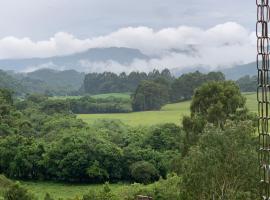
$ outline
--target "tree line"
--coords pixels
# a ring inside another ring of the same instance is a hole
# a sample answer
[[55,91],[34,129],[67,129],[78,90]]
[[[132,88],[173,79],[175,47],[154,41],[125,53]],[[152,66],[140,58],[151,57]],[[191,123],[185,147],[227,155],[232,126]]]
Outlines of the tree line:
[[133,95],[132,96],[132,103],[133,111],[155,110],[159,110],[163,106],[168,103],[173,103],[188,100],[190,100],[196,88],[200,87],[202,84],[213,81],[224,81],[225,79],[224,75],[220,72],[211,72],[206,74],[201,73],[197,71],[193,73],[184,74],[178,78],[170,79],[172,80],[164,79],[163,77],[159,77],[153,80],[148,80],[140,82]]

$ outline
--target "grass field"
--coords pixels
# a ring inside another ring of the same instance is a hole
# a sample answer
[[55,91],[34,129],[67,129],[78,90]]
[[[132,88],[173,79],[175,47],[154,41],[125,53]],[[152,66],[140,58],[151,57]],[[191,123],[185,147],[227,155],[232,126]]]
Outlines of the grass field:
[[162,123],[173,123],[180,124],[182,117],[189,114],[189,111],[190,101],[179,103],[173,104],[169,104],[165,106],[159,111],[152,111],[140,112],[113,114],[84,114],[78,115],[78,119],[79,118],[90,124],[94,122],[99,119],[117,119],[122,121],[123,122],[132,126],[143,125],[152,125]]
[[[132,126],[143,125],[152,125],[162,123],[171,123],[180,124],[181,120],[185,115],[189,115],[189,113],[190,101],[185,101],[187,102],[183,102],[174,104],[169,104],[165,106],[159,111],[152,111],[140,112],[113,114],[86,114],[78,115],[78,119],[79,118],[90,124],[95,122],[96,120],[101,119],[117,119],[122,121],[123,122]],[[244,95],[247,99],[247,106],[251,112],[257,112],[256,94],[254,93],[244,93]]]
[[[46,182],[22,182],[22,185],[34,194],[38,199],[39,200],[43,200],[46,193],[48,193],[53,197],[56,199],[62,198],[67,199],[67,198],[82,197],[83,194],[87,194],[88,193],[90,189],[97,190],[101,190],[103,189],[103,185],[81,185],[65,184]],[[120,193],[124,186],[123,184],[111,184],[110,187],[112,190],[116,195]]]
[[94,95],[91,97],[98,98],[102,98],[113,97],[126,99],[130,99],[130,93],[111,93],[107,94],[104,94]]
[[257,101],[257,94],[255,93],[244,93],[244,94],[247,99],[246,104],[248,108],[251,112],[257,112],[258,108]]

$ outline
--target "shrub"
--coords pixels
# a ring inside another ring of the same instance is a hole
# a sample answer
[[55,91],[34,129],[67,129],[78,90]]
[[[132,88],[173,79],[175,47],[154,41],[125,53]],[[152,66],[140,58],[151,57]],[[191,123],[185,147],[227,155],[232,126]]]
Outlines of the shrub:
[[13,184],[9,187],[8,188],[5,193],[4,196],[4,200],[35,200],[34,196],[30,193],[18,183],[14,183],[16,184]]
[[133,179],[137,182],[146,184],[150,183],[159,179],[159,173],[158,171],[153,164],[150,163],[145,161],[140,161],[131,165],[131,175]]

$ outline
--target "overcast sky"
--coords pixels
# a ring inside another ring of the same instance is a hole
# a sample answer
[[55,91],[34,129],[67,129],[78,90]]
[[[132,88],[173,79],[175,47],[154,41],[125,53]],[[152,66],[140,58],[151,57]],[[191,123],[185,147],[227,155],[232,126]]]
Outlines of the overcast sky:
[[[142,66],[170,65],[172,67],[186,66],[205,65],[213,68],[251,62],[255,57],[255,37],[254,33],[256,16],[256,6],[254,0],[137,0],[0,0],[0,58],[15,58],[44,57],[68,54],[85,50],[89,48],[98,47],[120,46],[140,49],[145,54],[160,56],[159,60],[152,60]],[[197,54],[191,57],[181,53],[167,53],[171,48],[183,50],[191,46],[195,47]]]
[[47,39],[58,32],[67,32],[72,34],[79,38],[84,38],[107,34],[121,28],[129,26],[145,26],[157,29],[168,27],[177,27],[182,25],[195,26],[203,28],[208,28],[212,26],[230,21],[236,22],[253,31],[256,16],[255,3],[253,0],[162,0],[0,0],[0,25],[1,29],[0,33],[0,37],[12,36],[19,37],[29,37],[35,40]]

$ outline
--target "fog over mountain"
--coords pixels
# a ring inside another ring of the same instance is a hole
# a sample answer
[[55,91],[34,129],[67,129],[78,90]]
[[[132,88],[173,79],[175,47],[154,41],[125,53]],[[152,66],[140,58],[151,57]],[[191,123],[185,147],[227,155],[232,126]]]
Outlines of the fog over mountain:
[[19,71],[33,71],[41,68],[64,69],[74,69],[79,71],[90,72],[96,71],[98,72],[107,71],[120,72],[124,71],[128,72],[133,71],[150,71],[154,69],[161,69],[166,68],[183,71],[193,69],[202,66],[206,71],[227,68],[237,65],[247,64],[255,60],[256,40],[255,33],[236,23],[232,22],[227,22],[208,29],[203,29],[196,27],[183,26],[168,28],[157,30],[147,27],[130,27],[120,29],[107,35],[85,39],[79,39],[72,35],[64,32],[58,33],[53,37],[48,40],[38,41],[33,41],[29,38],[25,38],[21,39],[13,37],[9,37],[0,39],[0,65],[1,69],[11,69]]

